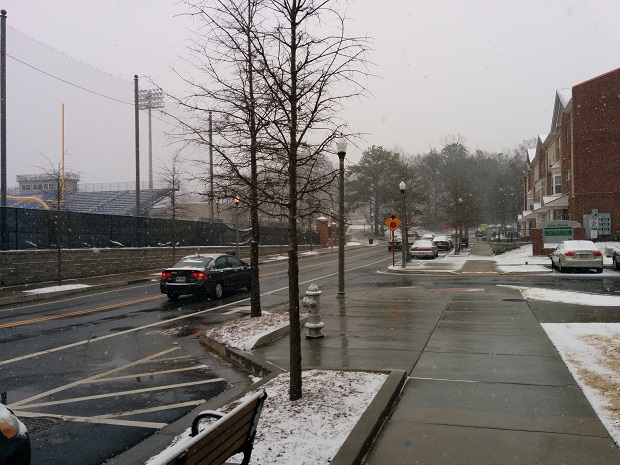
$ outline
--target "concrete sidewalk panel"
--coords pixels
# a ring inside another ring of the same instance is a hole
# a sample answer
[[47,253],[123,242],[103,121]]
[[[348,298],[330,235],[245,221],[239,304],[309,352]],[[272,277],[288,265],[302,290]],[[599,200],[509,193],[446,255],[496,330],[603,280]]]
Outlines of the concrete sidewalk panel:
[[565,387],[516,384],[478,383],[417,379],[411,379],[403,391],[398,409],[392,417],[394,420],[405,419],[422,423],[444,424],[487,428],[553,432],[586,436],[608,437],[607,432],[598,419],[596,414],[578,387]]
[[382,432],[380,440],[369,454],[364,465],[408,464],[519,465],[529,464],[548,465],[606,465],[617,464],[620,454],[614,442],[609,438],[559,434],[555,433],[535,432],[443,425],[421,424],[406,420],[395,420],[389,422]]
[[558,355],[554,357],[521,356],[513,355],[473,354],[449,353],[434,353],[426,351],[421,356],[412,373],[412,377],[423,378],[510,383],[534,384],[558,386],[574,386],[575,382],[572,376]]
[[463,321],[441,320],[438,325],[437,331],[454,332],[462,333],[469,332],[478,333],[482,335],[496,335],[515,336],[522,335],[543,337],[547,335],[539,324],[534,326],[530,323],[508,322],[489,322],[477,320],[478,321]]
[[425,350],[431,352],[446,352],[477,353],[537,356],[557,356],[557,350],[546,336],[500,335],[482,334],[478,332],[453,332],[437,329],[430,338]]

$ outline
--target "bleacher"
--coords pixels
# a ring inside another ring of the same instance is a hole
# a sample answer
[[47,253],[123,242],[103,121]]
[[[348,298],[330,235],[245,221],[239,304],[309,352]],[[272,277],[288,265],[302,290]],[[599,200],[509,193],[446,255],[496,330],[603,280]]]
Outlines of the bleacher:
[[[66,193],[64,205],[60,208],[64,210],[77,212],[101,214],[121,215],[134,216],[136,211],[136,191],[122,190],[120,191],[80,192]],[[140,191],[140,216],[145,216],[154,205],[170,195],[171,189],[144,189]]]

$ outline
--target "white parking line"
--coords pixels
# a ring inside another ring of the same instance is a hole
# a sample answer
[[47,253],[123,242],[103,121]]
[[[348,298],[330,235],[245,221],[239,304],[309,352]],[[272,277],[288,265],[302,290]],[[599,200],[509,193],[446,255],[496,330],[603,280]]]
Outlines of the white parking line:
[[14,407],[20,407],[34,400],[42,398],[68,389],[103,377],[108,375],[125,369],[157,358],[162,355],[164,355],[179,349],[179,347],[173,347],[131,363],[97,374],[87,378],[70,383],[48,391],[43,392],[34,396],[24,399],[13,404],[10,404]]
[[199,366],[195,366],[173,369],[158,371],[145,372],[141,373],[119,376],[100,379],[96,379],[89,381],[85,381],[81,384],[94,383],[99,383],[103,382],[116,381],[125,379],[146,378],[151,378],[158,375],[183,372],[188,371],[199,370],[203,370],[209,368],[203,364]]
[[149,413],[173,409],[194,406],[200,405],[206,402],[204,399],[197,400],[173,404],[169,404],[157,407],[148,408],[142,409],[138,409],[124,412],[120,412],[111,414],[100,415],[96,418],[114,418],[118,417],[138,414]]
[[106,424],[118,426],[126,426],[146,428],[159,429],[166,427],[168,423],[149,422],[115,419],[111,419],[103,417],[86,417],[65,415],[47,414],[22,411],[15,410],[15,413],[20,417],[27,417],[34,418],[43,416],[62,419],[68,421],[95,424]]
[[169,385],[125,391],[112,392],[104,394],[74,398],[44,402],[36,404],[22,404],[20,408],[29,408],[27,409],[49,406],[53,406],[71,403],[87,401],[119,396],[124,396],[156,391],[175,389],[191,386],[207,384],[218,382],[227,381],[222,378],[215,378],[213,379],[203,380]]

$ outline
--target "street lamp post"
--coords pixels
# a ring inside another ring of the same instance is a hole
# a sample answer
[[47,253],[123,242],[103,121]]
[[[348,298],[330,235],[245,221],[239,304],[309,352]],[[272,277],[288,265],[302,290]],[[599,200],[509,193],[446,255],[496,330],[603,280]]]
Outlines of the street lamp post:
[[456,241],[456,245],[455,254],[460,254],[462,250],[461,233],[461,217],[460,215],[461,205],[463,202],[463,198],[458,198],[456,205],[456,235],[455,239]]
[[402,250],[402,268],[406,268],[408,247],[408,237],[407,217],[406,200],[405,193],[406,185],[404,181],[401,181],[399,185],[400,191],[402,195],[403,201],[403,229]]
[[343,138],[336,141],[336,148],[339,159],[339,226],[338,230],[339,234],[339,255],[338,278],[338,295],[343,297],[345,293],[344,286],[344,216],[344,160],[346,155],[347,143]]
[[235,196],[234,200],[235,208],[235,239],[236,243],[235,250],[235,256],[239,258],[239,231],[238,218],[238,214],[239,198]]

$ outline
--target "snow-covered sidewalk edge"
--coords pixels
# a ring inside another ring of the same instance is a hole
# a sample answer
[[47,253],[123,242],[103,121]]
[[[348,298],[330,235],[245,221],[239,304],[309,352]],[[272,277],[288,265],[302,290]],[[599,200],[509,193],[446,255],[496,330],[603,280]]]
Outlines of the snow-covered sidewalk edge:
[[620,398],[620,382],[618,378],[618,370],[620,366],[620,357],[617,350],[617,342],[620,338],[620,323],[541,323],[541,325],[556,348],[577,383],[614,441],[620,448],[620,414],[618,410]]
[[[302,399],[292,402],[288,399],[289,391],[289,373],[283,373],[256,388],[249,391],[243,396],[221,407],[217,410],[226,413],[260,389],[265,389],[268,395],[259,422],[251,463],[311,465],[321,464],[342,465],[358,462],[366,454],[393,406],[406,380],[406,371],[395,370],[388,373],[360,371],[314,369],[303,372]],[[179,449],[181,443],[189,440],[189,428],[172,440],[169,446],[154,457],[166,456],[171,448]],[[241,463],[242,456],[238,454],[226,463]]]

